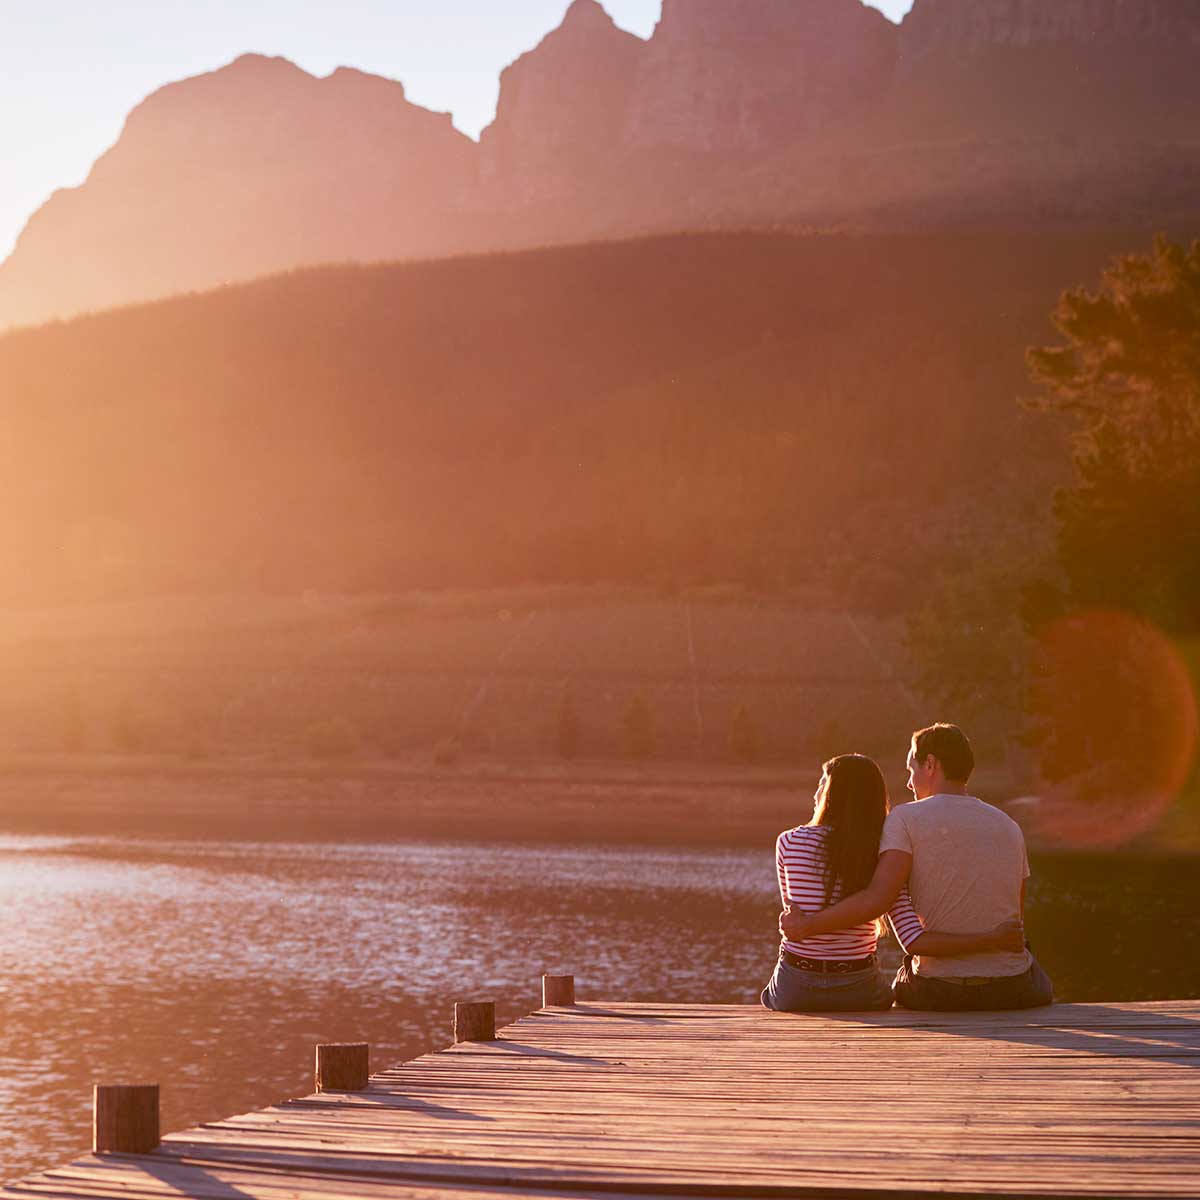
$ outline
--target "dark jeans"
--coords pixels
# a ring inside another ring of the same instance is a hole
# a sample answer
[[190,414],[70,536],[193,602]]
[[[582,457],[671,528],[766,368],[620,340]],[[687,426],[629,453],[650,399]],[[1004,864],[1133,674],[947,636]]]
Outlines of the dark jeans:
[[953,983],[933,977],[917,975],[912,968],[912,956],[906,956],[893,981],[893,992],[896,1003],[907,1009],[927,1011],[976,1011],[1025,1009],[1051,1004],[1054,1000],[1051,980],[1035,958],[1026,972],[1015,976],[999,977],[986,983]]
[[825,973],[805,970],[785,962],[781,957],[767,986],[761,993],[761,1002],[766,1008],[782,1012],[877,1011],[892,1007],[892,997],[889,983],[874,964],[865,969],[843,974]]

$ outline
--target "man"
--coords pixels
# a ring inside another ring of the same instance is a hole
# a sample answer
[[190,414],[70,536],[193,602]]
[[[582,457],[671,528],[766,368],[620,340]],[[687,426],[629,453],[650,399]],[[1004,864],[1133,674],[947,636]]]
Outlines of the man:
[[[1023,835],[1016,823],[998,809],[968,794],[967,785],[976,763],[970,743],[958,726],[939,724],[914,732],[907,761],[908,786],[916,801],[893,808],[884,825],[876,871],[869,887],[814,915],[790,910],[781,915],[780,927],[787,939],[798,940],[871,921],[891,909],[905,884],[923,926],[945,932],[965,932],[1023,920],[1025,882],[1029,869]],[[911,1009],[947,1011],[1027,1008],[1052,1003],[1052,984],[1026,945],[1023,949],[996,949],[950,959],[908,954],[892,985],[896,1003]],[[896,934],[906,949],[917,939],[907,929]]]

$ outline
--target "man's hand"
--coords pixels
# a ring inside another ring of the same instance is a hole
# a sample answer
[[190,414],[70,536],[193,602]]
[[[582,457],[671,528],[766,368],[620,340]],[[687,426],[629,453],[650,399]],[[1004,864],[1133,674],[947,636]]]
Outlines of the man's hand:
[[779,932],[787,940],[793,942],[802,942],[807,936],[807,925],[810,917],[797,909],[788,908],[781,912],[779,920]]
[[989,944],[992,949],[1001,951],[1018,952],[1025,948],[1025,935],[1023,923],[1020,919],[1012,919],[995,927],[989,934]]

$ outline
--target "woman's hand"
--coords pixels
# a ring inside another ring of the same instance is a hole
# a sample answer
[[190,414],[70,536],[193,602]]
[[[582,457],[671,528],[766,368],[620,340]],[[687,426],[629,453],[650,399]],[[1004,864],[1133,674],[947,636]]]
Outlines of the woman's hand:
[[991,948],[998,951],[1019,952],[1025,948],[1025,935],[1023,923],[1020,919],[1013,919],[995,926],[988,936],[988,941]]
[[797,909],[788,908],[781,912],[779,920],[779,932],[787,941],[798,942],[803,941],[807,936],[807,924],[810,917]]

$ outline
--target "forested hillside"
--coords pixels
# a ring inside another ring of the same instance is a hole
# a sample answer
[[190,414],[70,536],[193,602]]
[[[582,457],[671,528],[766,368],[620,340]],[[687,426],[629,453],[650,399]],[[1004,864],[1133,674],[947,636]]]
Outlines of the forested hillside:
[[0,454],[8,501],[0,515],[3,599],[40,601],[192,590],[384,590],[420,586],[607,580],[662,584],[733,580],[760,587],[829,583],[854,605],[895,612],[924,575],[919,564],[969,562],[991,554],[1042,515],[1064,455],[1041,420],[1020,413],[1025,346],[1046,338],[1055,297],[1140,239],[1089,235],[753,236],[687,236],[416,264],[321,268],[10,334],[0,340],[0,392],[6,408]]

